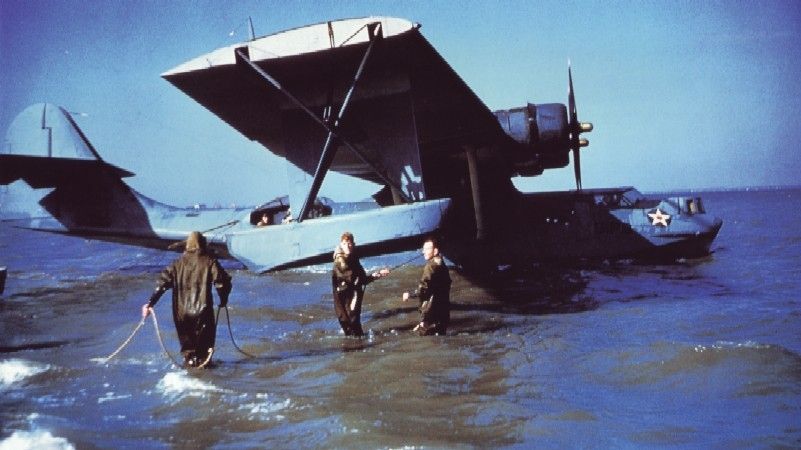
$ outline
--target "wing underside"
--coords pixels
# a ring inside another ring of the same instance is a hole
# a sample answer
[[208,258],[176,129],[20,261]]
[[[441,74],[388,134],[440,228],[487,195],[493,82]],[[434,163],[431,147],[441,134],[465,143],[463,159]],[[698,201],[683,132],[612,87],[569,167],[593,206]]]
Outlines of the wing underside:
[[[347,109],[335,125],[340,138],[330,170],[383,184],[380,170],[411,199],[426,199],[425,184],[420,182],[428,159],[450,153],[459,154],[465,142],[484,144],[505,143],[507,139],[494,116],[425,39],[414,24],[400,19],[384,18],[363,18],[324,23],[287,31],[218,50],[185,63],[165,73],[163,77],[249,138],[258,142],[308,173],[315,173],[328,132],[318,121],[333,121],[353,84],[360,62],[365,61],[363,76],[354,87]],[[251,60],[278,83],[281,89],[259,77],[251,68],[236,61],[236,49],[247,52]],[[380,36],[377,40],[370,37],[366,26],[372,23],[380,23]],[[286,94],[291,94],[318,117],[313,118]],[[351,144],[362,156],[358,155],[345,144]],[[373,40],[371,51],[366,58],[365,53]]]

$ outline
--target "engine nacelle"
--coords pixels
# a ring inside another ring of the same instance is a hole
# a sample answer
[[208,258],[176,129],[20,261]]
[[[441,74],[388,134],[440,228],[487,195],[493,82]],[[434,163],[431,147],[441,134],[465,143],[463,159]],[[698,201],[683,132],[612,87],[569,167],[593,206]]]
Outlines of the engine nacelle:
[[564,167],[569,163],[570,139],[570,132],[566,105],[557,103],[541,104],[536,105],[528,103],[527,106],[494,112],[505,132],[515,141],[523,146],[525,150],[522,155],[514,158],[514,165],[520,175],[538,175],[543,169]]

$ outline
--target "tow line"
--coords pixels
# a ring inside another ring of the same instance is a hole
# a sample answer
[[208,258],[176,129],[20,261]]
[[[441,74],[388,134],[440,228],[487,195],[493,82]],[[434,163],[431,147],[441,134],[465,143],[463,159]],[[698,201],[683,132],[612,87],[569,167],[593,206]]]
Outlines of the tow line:
[[[173,357],[166,348],[160,330],[154,308],[149,308],[150,315],[152,319],[154,327],[160,346],[170,361],[177,367],[183,367]],[[120,353],[132,340],[133,338],[145,323],[146,317],[143,317],[125,341],[113,352],[109,356],[102,358],[101,362],[105,364]],[[215,349],[213,348],[209,348],[207,357],[203,363],[195,367],[188,367],[194,369],[201,369],[206,367],[210,362]],[[230,319],[229,321],[229,332],[230,330]],[[217,314],[219,317],[219,309]],[[231,335],[232,340],[233,342],[233,336]]]
[[255,358],[256,356],[244,351],[239,347],[235,341],[232,331],[229,314],[227,306],[223,306],[218,308],[217,315],[215,322],[215,329],[219,321],[219,315],[221,310],[224,309],[226,314],[227,325],[229,333],[230,338],[233,345],[237,351],[250,358]]

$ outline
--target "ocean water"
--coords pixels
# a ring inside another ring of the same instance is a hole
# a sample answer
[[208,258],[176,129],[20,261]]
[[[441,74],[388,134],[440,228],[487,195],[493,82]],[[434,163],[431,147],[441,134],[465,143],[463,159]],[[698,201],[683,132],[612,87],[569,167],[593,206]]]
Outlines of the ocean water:
[[[399,301],[402,291],[415,286],[423,263],[421,258],[368,287],[363,322],[370,335],[362,340],[342,337],[332,309],[328,266],[255,276],[233,263],[234,288],[229,305],[232,336],[251,359],[235,350],[225,320],[220,321],[214,369],[192,373],[174,367],[159,345],[153,323],[149,319],[115,358],[103,360],[125,341],[140,321],[139,309],[153,289],[155,277],[175,254],[15,229],[0,223],[0,265],[8,265],[8,279],[0,303],[0,449],[52,448],[801,448],[801,189],[703,193],[706,208],[725,220],[710,257],[666,265],[641,265],[623,261],[578,268],[539,266],[526,273],[504,273],[492,282],[469,280],[454,271],[452,325],[447,337],[418,337],[409,332],[418,317],[414,305]],[[155,309],[166,348],[175,356],[178,348],[167,295]],[[363,260],[367,268],[399,263],[411,253]]]

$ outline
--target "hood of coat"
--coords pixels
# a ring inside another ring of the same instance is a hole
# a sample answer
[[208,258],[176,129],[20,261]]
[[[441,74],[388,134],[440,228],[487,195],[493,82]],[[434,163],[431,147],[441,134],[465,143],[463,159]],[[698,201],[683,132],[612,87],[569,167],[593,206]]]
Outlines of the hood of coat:
[[185,252],[194,252],[205,253],[206,249],[206,239],[200,232],[194,231],[189,234],[187,238]]

